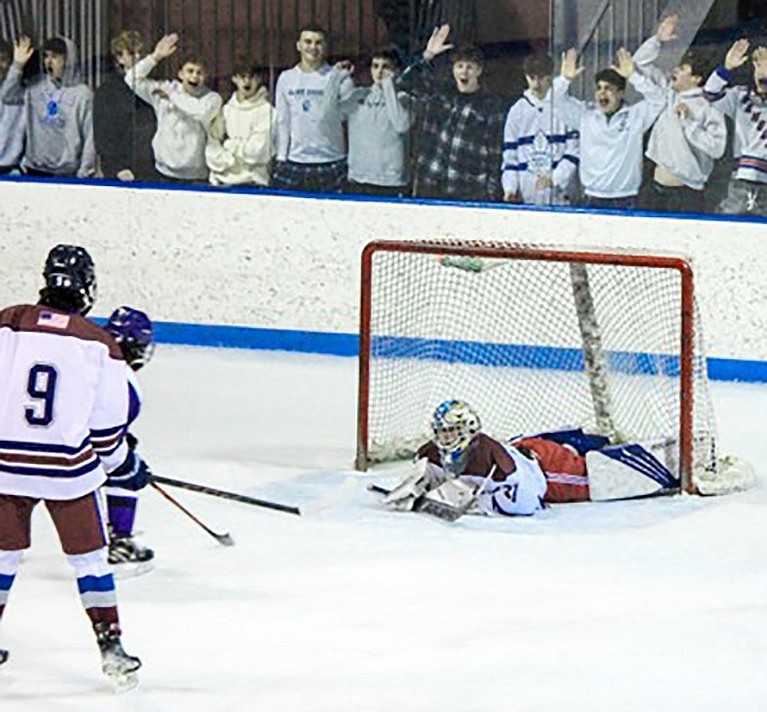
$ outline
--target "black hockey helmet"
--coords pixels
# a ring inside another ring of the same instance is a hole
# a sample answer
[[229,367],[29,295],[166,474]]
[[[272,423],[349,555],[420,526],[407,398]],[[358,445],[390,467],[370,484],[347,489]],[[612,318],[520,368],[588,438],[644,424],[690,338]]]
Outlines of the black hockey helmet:
[[82,247],[73,245],[59,244],[52,249],[47,257],[43,273],[46,285],[41,294],[41,302],[49,306],[79,313],[85,315],[92,307],[96,297],[97,287],[93,261],[88,252]]

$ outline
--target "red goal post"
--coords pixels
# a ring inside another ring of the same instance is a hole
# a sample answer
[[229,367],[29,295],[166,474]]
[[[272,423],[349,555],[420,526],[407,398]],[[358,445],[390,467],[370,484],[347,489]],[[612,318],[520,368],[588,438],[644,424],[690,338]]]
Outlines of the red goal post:
[[[664,438],[678,450],[674,456],[681,489],[695,492],[695,447],[702,435],[696,431],[696,408],[707,409],[700,420],[712,444],[704,445],[713,453],[714,435],[703,348],[696,315],[693,268],[685,257],[589,249],[583,251],[472,241],[371,241],[362,252],[360,323],[357,468],[412,452],[419,438],[428,437],[428,416],[440,400],[467,397],[496,437],[505,439],[521,432],[529,434],[575,423],[613,438]],[[379,456],[375,449],[389,437],[399,440],[390,453]],[[507,373],[514,369],[522,373],[505,394]],[[657,421],[644,424],[642,411],[658,411]],[[506,415],[490,413],[508,407],[511,426],[504,432]],[[530,343],[530,334],[543,334],[547,343]],[[541,413],[553,398],[558,401],[547,415]],[[578,403],[571,402],[568,391],[578,392]],[[398,430],[398,419],[410,423]],[[478,390],[476,380],[487,384]]]

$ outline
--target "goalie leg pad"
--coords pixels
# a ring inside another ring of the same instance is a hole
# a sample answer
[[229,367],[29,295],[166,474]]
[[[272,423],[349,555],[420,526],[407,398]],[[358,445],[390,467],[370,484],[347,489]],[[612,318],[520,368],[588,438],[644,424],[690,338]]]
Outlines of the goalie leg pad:
[[648,496],[679,487],[680,482],[656,457],[639,444],[632,444],[606,448],[600,451],[592,451],[586,454],[586,467],[589,481],[590,497],[592,501],[603,501]]

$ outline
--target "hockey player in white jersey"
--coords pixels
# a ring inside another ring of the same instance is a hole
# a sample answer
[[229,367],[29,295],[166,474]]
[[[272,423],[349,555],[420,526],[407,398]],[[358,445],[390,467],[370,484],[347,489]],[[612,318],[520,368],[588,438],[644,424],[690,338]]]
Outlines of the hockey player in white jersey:
[[[140,310],[125,306],[121,306],[112,312],[104,328],[113,337],[120,347],[128,367],[129,395],[129,406],[128,427],[134,422],[140,413],[142,401],[141,391],[135,373],[151,360],[154,350],[154,327],[147,314]],[[106,496],[109,538],[109,563],[113,565],[150,562],[154,557],[153,550],[137,543],[133,534],[138,498],[138,491],[121,486],[106,485],[103,489]],[[128,432],[126,438],[130,448],[134,449],[138,441]]]
[[[150,469],[133,450],[129,449],[124,439],[129,407],[129,391],[124,358],[117,344],[102,328],[84,318],[95,300],[96,284],[93,263],[85,248],[60,244],[50,251],[44,269],[45,286],[36,305],[24,304],[0,310],[0,367],[4,384],[0,392],[0,617],[3,613],[24,552],[29,547],[32,510],[42,500],[55,525],[63,550],[75,572],[80,599],[90,620],[102,658],[102,670],[119,690],[136,685],[140,659],[127,654],[122,646],[114,580],[107,561],[107,537],[97,489],[106,481],[137,490],[146,484]],[[9,654],[5,650],[0,657],[5,661]]]

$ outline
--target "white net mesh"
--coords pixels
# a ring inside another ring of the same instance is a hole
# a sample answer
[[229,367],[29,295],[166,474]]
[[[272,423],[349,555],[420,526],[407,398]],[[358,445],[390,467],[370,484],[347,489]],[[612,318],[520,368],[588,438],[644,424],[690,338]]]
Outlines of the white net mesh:
[[[668,441],[672,467],[677,466],[680,425],[680,357],[682,326],[682,278],[678,269],[610,264],[573,265],[564,261],[518,259],[501,251],[496,258],[445,254],[446,247],[435,244],[432,254],[385,250],[373,252],[370,282],[370,342],[367,457],[371,462],[407,457],[430,436],[429,419],[436,405],[450,397],[468,401],[479,413],[486,432],[499,439],[574,426],[609,435],[619,441]],[[689,341],[693,349],[694,385],[684,407],[692,409],[696,466],[710,469],[714,460],[715,425],[707,385],[703,346],[698,329],[693,329]]]

